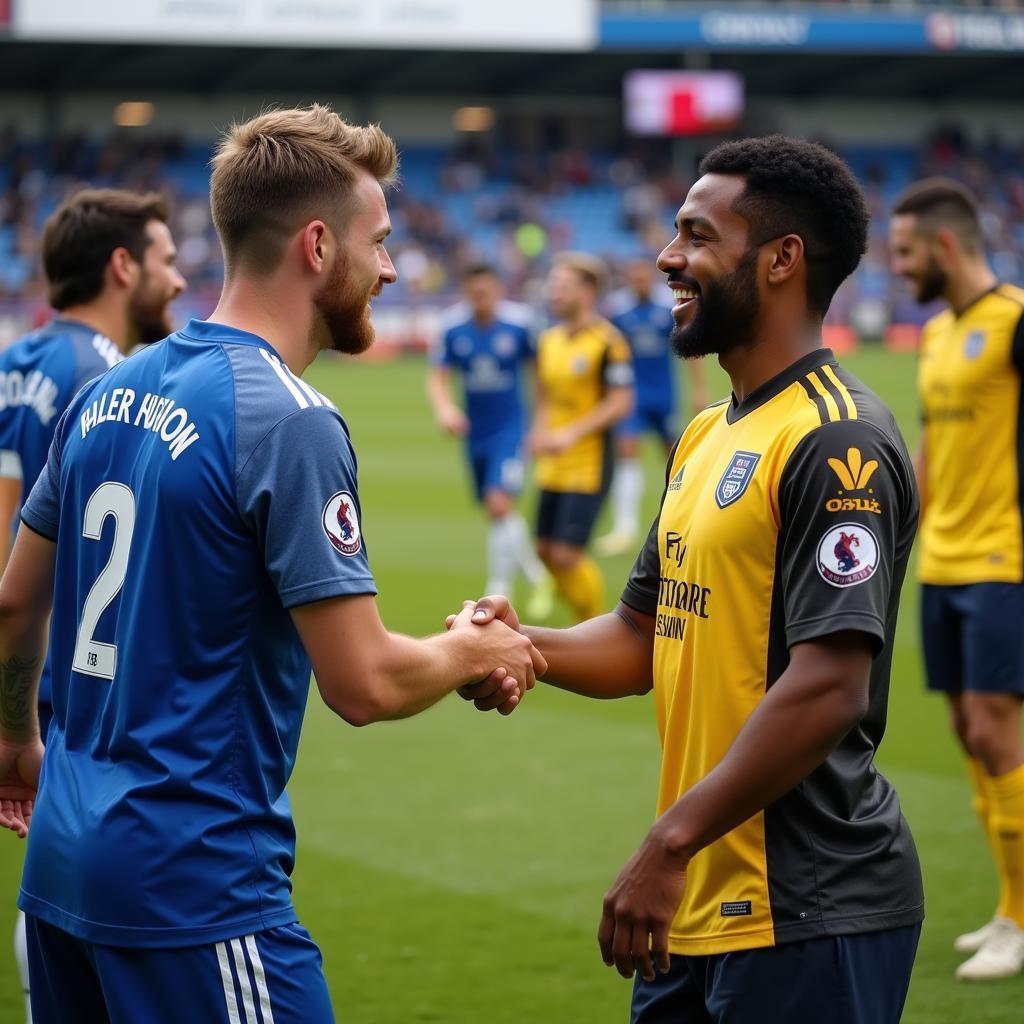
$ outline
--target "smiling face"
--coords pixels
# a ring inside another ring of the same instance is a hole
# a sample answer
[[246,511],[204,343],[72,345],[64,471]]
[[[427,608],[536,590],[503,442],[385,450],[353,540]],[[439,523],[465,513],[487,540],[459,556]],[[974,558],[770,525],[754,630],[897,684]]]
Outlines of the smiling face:
[[380,294],[384,286],[397,281],[397,274],[383,243],[391,228],[385,197],[379,184],[372,175],[363,172],[354,189],[354,210],[341,230],[334,262],[325,282],[313,298],[320,320],[326,327],[334,350],[356,355],[367,350],[374,342],[374,330],[370,318],[372,298]]
[[696,358],[709,354],[722,354],[753,341],[760,306],[757,279],[758,247],[749,245],[749,224],[732,206],[745,189],[745,179],[734,175],[706,174],[694,184],[676,218],[676,236],[660,254],[657,266],[665,273],[675,301],[672,313],[675,323],[671,338],[673,350],[682,358]]
[[948,283],[946,273],[938,262],[934,240],[920,230],[919,219],[916,214],[897,214],[890,220],[889,233],[890,267],[893,273],[908,282],[918,302],[927,303],[944,296]]
[[160,220],[151,220],[146,226],[147,245],[144,251],[139,278],[129,300],[129,316],[136,341],[146,344],[160,340],[173,332],[169,309],[170,303],[185,289],[185,281],[176,266],[177,252],[169,228]]

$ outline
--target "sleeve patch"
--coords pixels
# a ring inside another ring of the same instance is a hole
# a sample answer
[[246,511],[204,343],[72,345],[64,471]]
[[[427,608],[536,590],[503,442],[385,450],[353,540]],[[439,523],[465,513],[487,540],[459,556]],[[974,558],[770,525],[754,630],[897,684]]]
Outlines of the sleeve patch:
[[822,537],[817,550],[817,568],[821,577],[832,586],[842,588],[860,584],[871,578],[877,570],[879,562],[879,545],[873,533],[865,525],[845,523],[828,530]]
[[347,491],[339,491],[328,500],[324,507],[322,518],[323,529],[334,548],[341,554],[350,557],[358,554],[361,549],[361,531],[356,510],[356,503],[351,493]]

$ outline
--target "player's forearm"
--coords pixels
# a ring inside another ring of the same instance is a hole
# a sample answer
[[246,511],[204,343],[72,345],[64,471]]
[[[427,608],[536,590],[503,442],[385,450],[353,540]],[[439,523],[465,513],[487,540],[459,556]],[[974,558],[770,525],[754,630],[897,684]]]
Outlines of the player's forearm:
[[455,408],[450,395],[447,375],[434,369],[427,377],[427,396],[435,416],[439,419],[443,418],[445,412]]
[[634,405],[634,391],[629,388],[616,388],[611,390],[593,409],[570,425],[576,440],[593,434],[607,431],[618,422],[628,416]]
[[658,823],[673,849],[687,859],[793,789],[819,766],[867,710],[869,657],[864,680],[855,680],[846,667],[838,664],[808,672],[790,667],[771,688],[744,725],[724,758],[705,778],[686,792]]
[[556,629],[534,626],[521,627],[547,661],[548,669],[543,678],[544,682],[580,695],[601,699],[610,699],[646,694],[653,686],[653,626],[644,622],[647,618],[620,604],[614,611],[594,618],[567,629]]
[[39,739],[39,726],[37,709],[39,681],[45,656],[45,624],[26,623],[23,616],[19,616],[0,606],[0,738],[11,743],[27,742]]

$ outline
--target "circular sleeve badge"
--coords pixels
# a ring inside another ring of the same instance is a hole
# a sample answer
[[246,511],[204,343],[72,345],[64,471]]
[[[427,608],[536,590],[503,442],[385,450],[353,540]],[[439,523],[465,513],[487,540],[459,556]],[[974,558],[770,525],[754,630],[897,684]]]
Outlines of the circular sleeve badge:
[[874,575],[877,568],[879,555],[878,543],[873,533],[866,527],[860,524],[846,523],[832,528],[821,538],[817,553],[817,566],[819,574],[829,584],[836,587],[845,587],[863,583]]
[[322,522],[323,528],[330,542],[339,553],[348,556],[355,556],[361,549],[361,532],[354,498],[350,492],[342,491],[334,494],[327,502],[323,511]]

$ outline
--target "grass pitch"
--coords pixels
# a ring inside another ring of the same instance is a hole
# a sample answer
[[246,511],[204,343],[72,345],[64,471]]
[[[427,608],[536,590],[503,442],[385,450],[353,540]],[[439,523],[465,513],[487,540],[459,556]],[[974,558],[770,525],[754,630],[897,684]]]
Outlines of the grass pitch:
[[[538,687],[510,719],[480,714],[454,697],[416,719],[355,730],[332,716],[312,692],[292,793],[299,838],[294,894],[301,919],[321,945],[338,1020],[353,1024],[621,1024],[627,1019],[629,985],[601,963],[595,938],[602,896],[647,829],[654,812],[659,747],[649,697],[601,703]],[[321,361],[309,379],[334,398],[348,420],[359,457],[363,527],[388,627],[417,635],[442,629],[444,614],[483,587],[484,522],[469,494],[460,445],[435,431],[423,394],[424,364],[412,359],[388,363]],[[940,699],[924,695],[916,632],[917,593],[912,579],[905,587],[894,666],[888,731],[878,760],[896,784],[924,864],[928,914],[904,1020],[906,1024],[1021,1024],[1024,978],[972,987],[954,980],[953,936],[986,921],[995,904],[995,875],[970,807],[968,787]],[[843,362],[889,401],[913,445],[917,430],[912,357],[867,350]],[[20,869],[21,845],[11,836],[0,839],[0,880],[10,895],[0,934],[7,936]],[[0,1023],[22,1020],[13,956],[0,953]],[[648,511],[653,515],[660,489],[663,458],[652,443],[646,450]],[[609,604],[617,597],[632,561],[626,557],[603,560]],[[717,374],[718,393],[728,393],[724,376]]]

